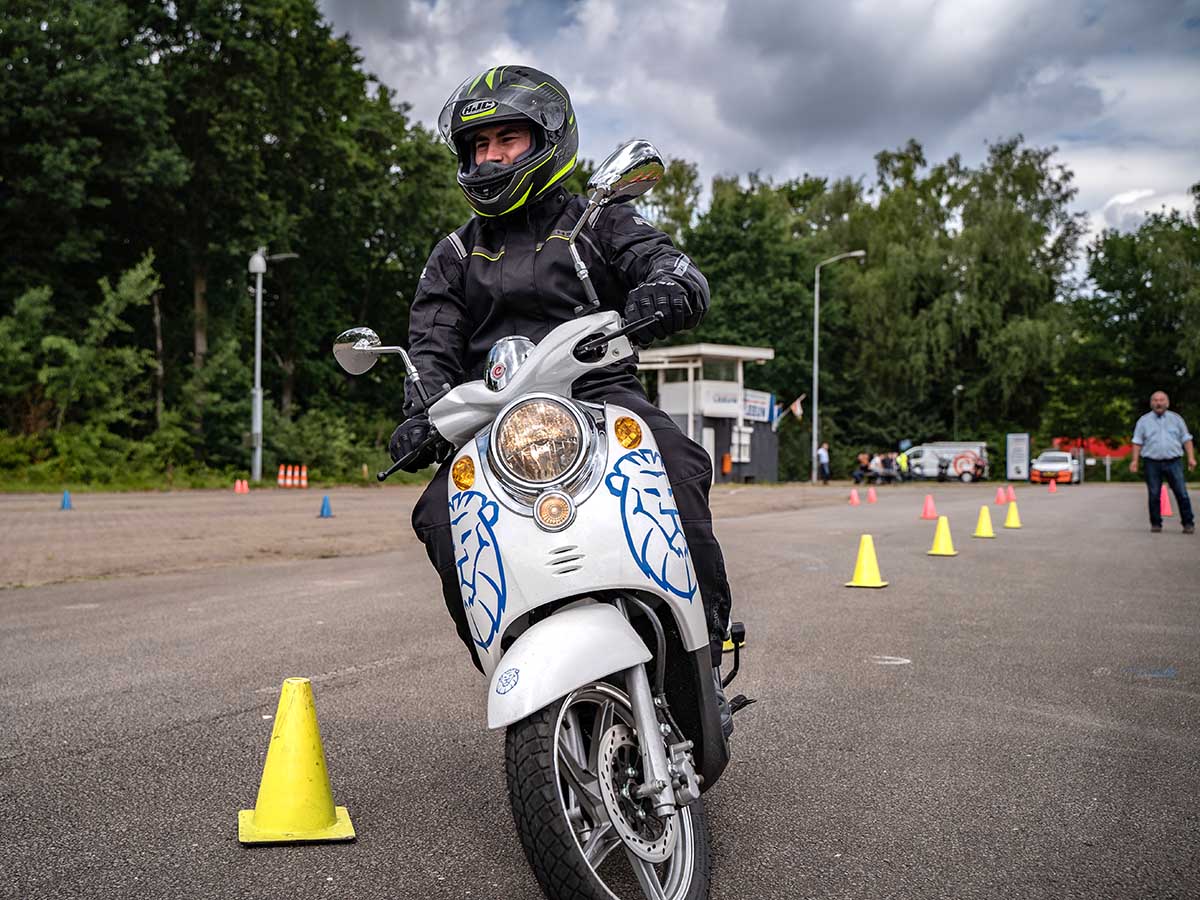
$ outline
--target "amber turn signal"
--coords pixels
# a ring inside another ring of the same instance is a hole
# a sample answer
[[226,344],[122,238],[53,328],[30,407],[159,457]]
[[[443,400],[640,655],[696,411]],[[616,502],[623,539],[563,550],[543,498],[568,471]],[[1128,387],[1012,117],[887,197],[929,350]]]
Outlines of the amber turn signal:
[[475,468],[473,459],[469,456],[464,456],[455,462],[452,468],[452,479],[454,483],[459,490],[466,490],[473,486],[475,479]]
[[623,416],[616,419],[613,426],[614,433],[618,442],[626,449],[636,449],[642,441],[642,428],[633,418]]

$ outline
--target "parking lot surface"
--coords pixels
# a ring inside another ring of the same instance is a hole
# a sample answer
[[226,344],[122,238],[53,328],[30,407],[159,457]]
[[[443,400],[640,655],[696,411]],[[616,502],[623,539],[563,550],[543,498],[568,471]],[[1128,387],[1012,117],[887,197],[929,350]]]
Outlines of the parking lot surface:
[[[427,561],[406,526],[416,489],[329,491],[335,519],[316,519],[321,493],[79,495],[70,514],[48,496],[0,497],[0,669],[0,804],[8,828],[0,848],[0,896],[19,898],[297,897],[534,900],[540,897],[512,827],[503,778],[503,736],[484,728],[484,687],[452,632]],[[1200,894],[1200,544],[1170,518],[1163,534],[1150,535],[1140,485],[1017,488],[1023,529],[1006,531],[994,505],[995,541],[971,539],[979,506],[992,500],[995,484],[881,488],[879,504],[848,507],[843,488],[721,488],[713,503],[735,593],[735,615],[749,626],[748,654],[736,689],[760,700],[737,717],[733,764],[707,797],[714,849],[713,898],[1194,898]],[[254,804],[281,681],[296,674],[311,677],[336,803],[347,806],[359,836],[352,844],[246,848],[237,843],[237,812]],[[872,533],[887,589],[847,589],[861,533]],[[950,521],[958,557],[929,557],[934,523],[917,519],[927,490]]]

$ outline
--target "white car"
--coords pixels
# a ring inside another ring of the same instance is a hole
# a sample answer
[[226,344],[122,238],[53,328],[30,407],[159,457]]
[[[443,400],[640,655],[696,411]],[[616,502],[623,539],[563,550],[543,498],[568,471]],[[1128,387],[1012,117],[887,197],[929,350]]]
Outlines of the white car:
[[1076,483],[1080,482],[1079,461],[1073,455],[1065,451],[1048,450],[1041,453],[1031,464],[1030,481],[1036,483],[1047,483],[1053,481],[1061,483]]

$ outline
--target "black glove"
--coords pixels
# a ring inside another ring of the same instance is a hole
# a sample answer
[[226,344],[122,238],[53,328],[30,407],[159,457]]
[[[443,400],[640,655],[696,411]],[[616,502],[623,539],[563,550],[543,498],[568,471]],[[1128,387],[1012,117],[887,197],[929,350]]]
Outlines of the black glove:
[[630,322],[662,312],[662,318],[634,333],[636,337],[644,339],[661,339],[697,324],[692,309],[685,287],[661,275],[654,281],[644,283],[630,291],[624,312],[624,318]]
[[[429,438],[432,428],[427,415],[419,415],[408,419],[397,427],[391,436],[388,447],[391,459],[395,462],[408,455]],[[426,448],[411,462],[403,467],[404,471],[415,473],[432,464],[437,458],[438,447],[436,444]]]

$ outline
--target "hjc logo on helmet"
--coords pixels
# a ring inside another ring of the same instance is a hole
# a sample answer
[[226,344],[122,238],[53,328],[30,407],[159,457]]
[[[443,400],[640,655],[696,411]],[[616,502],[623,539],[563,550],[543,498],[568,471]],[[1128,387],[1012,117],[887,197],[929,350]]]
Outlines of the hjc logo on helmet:
[[464,119],[481,114],[495,108],[497,104],[496,100],[486,99],[472,102],[467,104],[460,109],[459,114],[460,119]]

